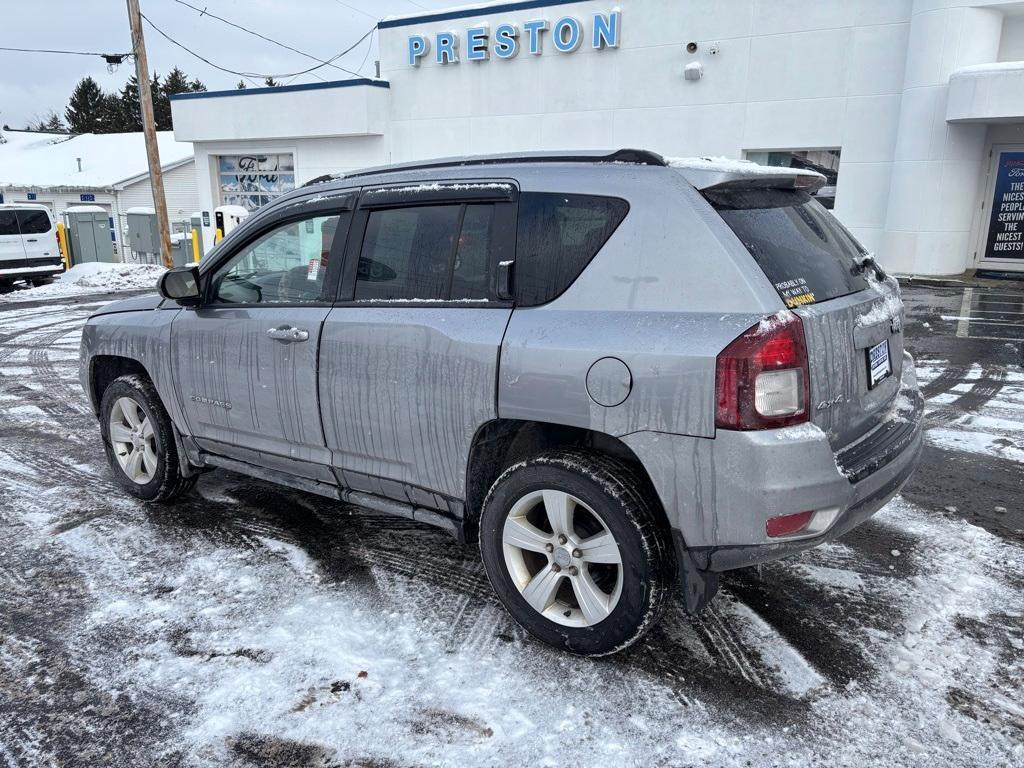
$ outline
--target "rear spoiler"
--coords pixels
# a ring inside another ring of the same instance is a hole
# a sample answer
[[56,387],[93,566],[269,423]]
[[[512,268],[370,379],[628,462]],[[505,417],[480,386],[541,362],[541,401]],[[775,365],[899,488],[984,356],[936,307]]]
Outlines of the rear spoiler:
[[760,165],[749,161],[731,160],[723,158],[666,158],[666,164],[681,173],[687,181],[700,191],[756,187],[782,189],[799,189],[812,194],[826,184],[826,177],[814,171]]

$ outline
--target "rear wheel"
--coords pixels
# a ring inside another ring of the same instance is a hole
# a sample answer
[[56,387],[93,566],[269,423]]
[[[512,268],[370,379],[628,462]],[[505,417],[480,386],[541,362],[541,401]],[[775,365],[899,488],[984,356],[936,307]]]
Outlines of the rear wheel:
[[39,287],[45,285],[51,284],[53,281],[53,277],[45,277],[41,278],[35,278],[31,279],[31,284],[35,287]]
[[492,586],[513,617],[531,633],[550,644],[584,655],[602,655],[623,649],[641,637],[658,620],[673,574],[670,542],[655,515],[655,505],[643,490],[644,484],[629,466],[604,456],[573,450],[563,450],[540,455],[510,468],[494,483],[485,501],[481,519],[480,542],[485,569]]
[[197,477],[182,477],[171,422],[152,384],[142,376],[132,374],[116,378],[103,393],[100,411],[101,431],[108,460],[119,484],[131,494],[145,501],[161,502],[174,500],[192,488]]

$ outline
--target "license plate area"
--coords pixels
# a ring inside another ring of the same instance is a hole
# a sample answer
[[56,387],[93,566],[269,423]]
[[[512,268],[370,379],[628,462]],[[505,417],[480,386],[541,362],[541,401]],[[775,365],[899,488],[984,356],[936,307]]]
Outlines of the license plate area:
[[872,389],[892,373],[889,345],[888,339],[869,347],[866,351],[868,390]]

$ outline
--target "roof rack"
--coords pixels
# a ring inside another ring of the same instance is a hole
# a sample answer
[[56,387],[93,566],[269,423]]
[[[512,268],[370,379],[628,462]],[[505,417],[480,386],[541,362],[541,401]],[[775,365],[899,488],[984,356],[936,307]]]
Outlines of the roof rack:
[[544,152],[501,154],[479,156],[442,158],[428,161],[375,167],[344,174],[336,178],[352,178],[386,173],[456,166],[461,167],[521,163],[566,162],[637,164],[663,167],[668,165],[661,155],[647,150],[635,149],[621,149],[608,153],[595,151],[565,152]]

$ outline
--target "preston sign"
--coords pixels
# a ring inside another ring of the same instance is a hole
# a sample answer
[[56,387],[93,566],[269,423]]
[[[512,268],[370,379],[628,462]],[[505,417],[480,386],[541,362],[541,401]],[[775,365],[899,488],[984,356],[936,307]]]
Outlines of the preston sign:
[[546,34],[552,47],[560,53],[573,53],[586,42],[592,49],[618,48],[621,36],[621,12],[617,10],[606,14],[594,13],[589,28],[574,16],[563,16],[553,23],[543,19],[528,20],[521,24],[503,23],[496,25],[492,39],[489,25],[483,24],[466,29],[464,34],[465,46],[461,46],[461,34],[454,31],[439,32],[431,36],[420,34],[410,35],[408,39],[408,62],[410,66],[417,66],[432,53],[433,61],[438,64],[452,64],[461,61],[484,61],[489,59],[492,52],[497,59],[512,59],[523,49],[530,55],[540,55],[544,52]]

